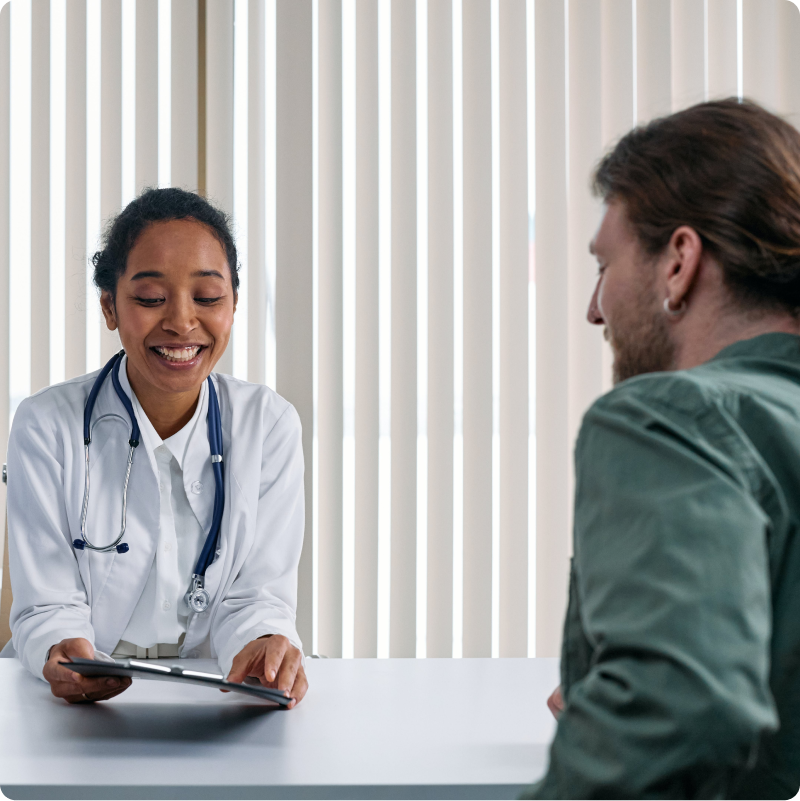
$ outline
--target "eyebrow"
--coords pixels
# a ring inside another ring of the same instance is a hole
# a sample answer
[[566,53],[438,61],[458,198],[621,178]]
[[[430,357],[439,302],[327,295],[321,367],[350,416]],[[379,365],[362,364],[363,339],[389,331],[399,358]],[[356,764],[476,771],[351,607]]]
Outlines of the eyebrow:
[[[163,278],[165,273],[158,271],[151,270],[149,271],[141,271],[133,275],[130,280],[134,281],[147,278]],[[192,273],[192,277],[217,277],[224,280],[224,276],[217,270],[199,270]]]

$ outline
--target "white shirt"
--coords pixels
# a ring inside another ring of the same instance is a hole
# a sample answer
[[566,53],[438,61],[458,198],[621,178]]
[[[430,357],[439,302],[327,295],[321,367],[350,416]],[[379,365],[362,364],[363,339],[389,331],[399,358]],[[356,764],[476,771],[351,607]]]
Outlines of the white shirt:
[[[86,637],[99,652],[112,653],[130,625],[155,566],[156,590],[164,574],[156,558],[162,539],[161,468],[146,444],[138,447],[130,475],[124,554],[75,549],[71,543],[79,538],[85,476],[83,417],[85,402],[97,376],[96,372],[43,390],[22,402],[15,415],[8,448],[8,521],[10,570],[14,596],[11,619],[14,650],[29,671],[40,678],[48,648],[68,637]],[[206,653],[215,659],[226,676],[236,655],[249,642],[265,634],[281,634],[302,649],[295,625],[298,572],[305,518],[303,449],[300,420],[292,405],[268,388],[212,373],[220,405],[223,438],[225,503],[217,556],[206,572],[205,586],[212,600],[207,612],[189,614],[179,656],[192,658]],[[112,542],[119,530],[123,482],[129,446],[130,420],[108,379],[98,394],[93,416],[90,461],[91,492],[87,524],[88,540],[101,545]],[[187,440],[180,465],[185,498],[205,534],[213,514],[214,480],[204,414],[202,409]],[[124,391],[131,394],[123,361],[119,380]],[[171,491],[179,475],[170,469],[170,483]],[[191,491],[196,481],[203,485],[201,494]],[[187,591],[180,576],[178,594]]]
[[[208,391],[205,381],[202,386],[196,409],[190,421],[178,432],[165,440],[161,439],[141,406],[135,393],[131,392],[134,411],[140,427],[142,442],[149,457],[154,457],[159,478],[159,538],[155,557],[145,587],[120,641],[149,649],[156,644],[177,644],[185,633],[189,614],[185,595],[208,532],[210,521],[200,521],[190,506],[184,485],[183,462],[190,438],[207,436]],[[191,487],[191,492],[198,495],[205,491],[213,493],[214,487],[205,487],[197,480]]]

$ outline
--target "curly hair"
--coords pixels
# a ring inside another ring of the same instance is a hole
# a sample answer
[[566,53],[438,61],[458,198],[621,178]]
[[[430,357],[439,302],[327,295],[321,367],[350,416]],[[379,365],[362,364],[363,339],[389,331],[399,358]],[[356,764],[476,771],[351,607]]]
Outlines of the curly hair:
[[198,194],[178,188],[148,188],[126,206],[124,210],[107,224],[102,241],[103,249],[95,253],[91,260],[94,267],[94,283],[101,291],[105,291],[115,298],[117,284],[120,277],[125,271],[128,256],[142,232],[153,223],[185,219],[194,220],[206,226],[218,239],[225,252],[230,270],[234,292],[238,291],[239,283],[237,250],[231,231],[230,217]]
[[733,99],[702,103],[632,130],[601,160],[593,179],[594,193],[606,201],[622,200],[628,216],[646,254],[654,256],[663,251],[675,229],[684,224],[693,228],[723,271],[725,283],[734,298],[745,308],[776,307],[800,315],[800,131],[752,101]]

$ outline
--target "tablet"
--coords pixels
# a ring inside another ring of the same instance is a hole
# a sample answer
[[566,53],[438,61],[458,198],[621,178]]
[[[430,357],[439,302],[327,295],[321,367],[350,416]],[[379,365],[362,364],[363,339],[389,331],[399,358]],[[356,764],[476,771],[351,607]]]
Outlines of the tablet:
[[261,686],[260,683],[236,683],[227,681],[222,675],[199,671],[176,665],[157,664],[135,659],[118,659],[110,662],[72,657],[70,662],[60,662],[59,664],[79,674],[90,677],[126,677],[166,681],[174,681],[223,689],[240,693],[275,703],[285,707],[293,700],[281,691]]

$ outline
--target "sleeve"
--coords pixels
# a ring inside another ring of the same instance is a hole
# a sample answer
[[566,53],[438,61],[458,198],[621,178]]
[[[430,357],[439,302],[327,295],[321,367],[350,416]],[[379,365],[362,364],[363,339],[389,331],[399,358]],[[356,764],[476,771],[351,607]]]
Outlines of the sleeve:
[[768,683],[771,616],[767,546],[768,520],[732,464],[728,468],[678,425],[663,419],[645,424],[625,402],[595,406],[586,418],[576,452],[577,472],[575,524],[574,590],[580,625],[591,648],[588,672],[568,688],[544,780],[532,788],[530,798],[562,798],[723,797],[729,771],[753,763],[761,733],[776,729],[777,717]]
[[302,652],[302,645],[295,626],[299,561],[302,548],[305,522],[304,495],[304,467],[300,419],[293,406],[288,406],[268,435],[263,448],[261,478],[257,511],[255,541],[242,567],[221,604],[211,634],[221,671],[227,676],[235,657],[248,642],[266,634],[282,634]]
[[90,607],[71,542],[64,497],[63,448],[53,429],[51,421],[29,399],[20,405],[15,415],[8,448],[8,490],[7,501],[10,573],[13,595],[10,621],[14,649],[26,668],[40,679],[49,649],[63,639],[81,637],[94,644],[94,633],[90,620]]

